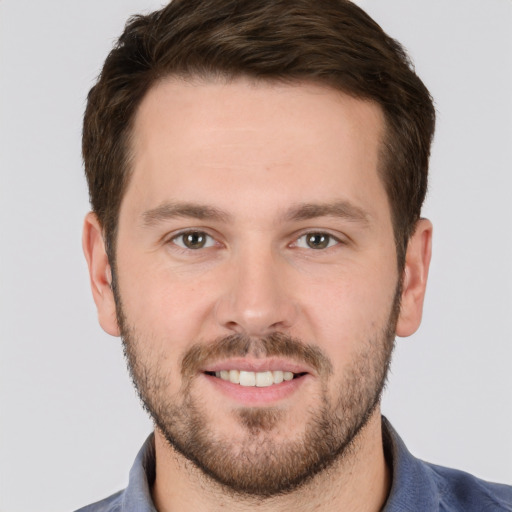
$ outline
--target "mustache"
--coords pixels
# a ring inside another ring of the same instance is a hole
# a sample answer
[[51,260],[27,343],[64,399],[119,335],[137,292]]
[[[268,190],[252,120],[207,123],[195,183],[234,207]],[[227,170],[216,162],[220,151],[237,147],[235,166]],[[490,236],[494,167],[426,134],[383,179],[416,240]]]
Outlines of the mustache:
[[298,362],[303,362],[314,369],[321,376],[329,376],[333,371],[333,367],[328,357],[317,347],[283,333],[276,332],[263,337],[256,338],[241,334],[235,334],[217,339],[210,343],[196,344],[190,347],[183,355],[181,367],[181,373],[184,378],[189,378],[196,374],[207,364],[223,358],[252,356],[256,358],[271,357],[285,357]]

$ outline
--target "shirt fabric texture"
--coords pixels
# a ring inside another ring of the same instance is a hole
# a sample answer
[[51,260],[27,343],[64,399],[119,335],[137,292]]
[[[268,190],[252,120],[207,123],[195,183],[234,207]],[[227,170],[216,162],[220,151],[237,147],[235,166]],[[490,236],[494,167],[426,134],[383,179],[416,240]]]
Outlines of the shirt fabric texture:
[[[392,483],[389,495],[382,512],[512,512],[512,486],[487,482],[461,471],[424,462],[412,456],[396,432],[385,418],[383,418],[383,439],[386,458],[392,469]],[[131,469],[127,488],[101,501],[82,508],[75,512],[157,512],[152,500],[150,489],[155,477],[155,456],[153,435],[150,435],[140,450]]]

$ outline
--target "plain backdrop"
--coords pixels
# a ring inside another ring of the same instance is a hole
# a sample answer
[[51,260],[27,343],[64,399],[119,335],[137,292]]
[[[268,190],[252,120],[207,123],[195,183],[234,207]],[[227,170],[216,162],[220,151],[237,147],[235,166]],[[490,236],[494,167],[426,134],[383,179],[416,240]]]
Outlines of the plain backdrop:
[[[132,460],[151,428],[127,377],[119,340],[105,335],[98,326],[80,241],[82,220],[89,206],[80,153],[81,119],[87,94],[107,54],[129,15],[161,7],[155,0],[90,0],[83,2],[64,0],[0,0],[0,505],[0,512],[69,511],[101,498],[125,486]],[[412,338],[399,339],[383,409],[415,455],[430,461],[463,469],[486,479],[512,483],[512,340],[512,199],[512,2],[508,0],[363,0],[358,2],[391,34],[407,47],[418,71],[435,98],[439,118],[432,158],[430,190],[424,212],[435,225],[434,253],[422,327]]]

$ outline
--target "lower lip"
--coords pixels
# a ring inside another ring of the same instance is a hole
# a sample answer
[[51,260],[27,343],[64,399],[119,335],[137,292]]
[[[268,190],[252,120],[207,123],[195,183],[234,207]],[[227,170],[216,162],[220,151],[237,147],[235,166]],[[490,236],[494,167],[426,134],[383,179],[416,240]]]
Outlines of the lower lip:
[[249,405],[268,405],[290,397],[293,394],[310,379],[310,375],[306,375],[266,387],[246,386],[235,384],[217,377],[202,373],[202,377],[206,379],[215,389],[234,401]]

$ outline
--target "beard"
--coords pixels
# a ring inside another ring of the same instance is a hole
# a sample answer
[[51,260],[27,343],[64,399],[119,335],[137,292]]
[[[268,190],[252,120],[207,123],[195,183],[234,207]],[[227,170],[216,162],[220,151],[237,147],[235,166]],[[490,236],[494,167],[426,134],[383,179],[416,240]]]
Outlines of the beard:
[[[263,499],[286,494],[299,488],[349,454],[356,438],[372,416],[378,405],[387,379],[394,343],[396,324],[400,308],[400,287],[398,285],[387,323],[359,346],[355,355],[335,382],[335,397],[329,396],[328,384],[333,378],[333,366],[328,357],[317,347],[282,333],[276,333],[260,338],[252,338],[242,335],[234,335],[191,346],[181,358],[181,388],[176,395],[171,394],[169,370],[159,363],[165,359],[165,354],[148,354],[148,340],[129,324],[124,314],[120,297],[115,288],[118,322],[120,327],[127,364],[136,389],[145,408],[172,449],[184,457],[209,478],[234,495]],[[259,357],[281,356],[305,363],[316,370],[321,386],[313,405],[303,411],[300,435],[291,438],[286,434],[279,439],[277,433],[282,425],[286,426],[287,412],[279,407],[242,407],[233,410],[233,420],[241,428],[243,435],[238,437],[217,431],[215,414],[208,416],[208,404],[194,388],[199,369],[221,357],[242,357],[248,355]]]

